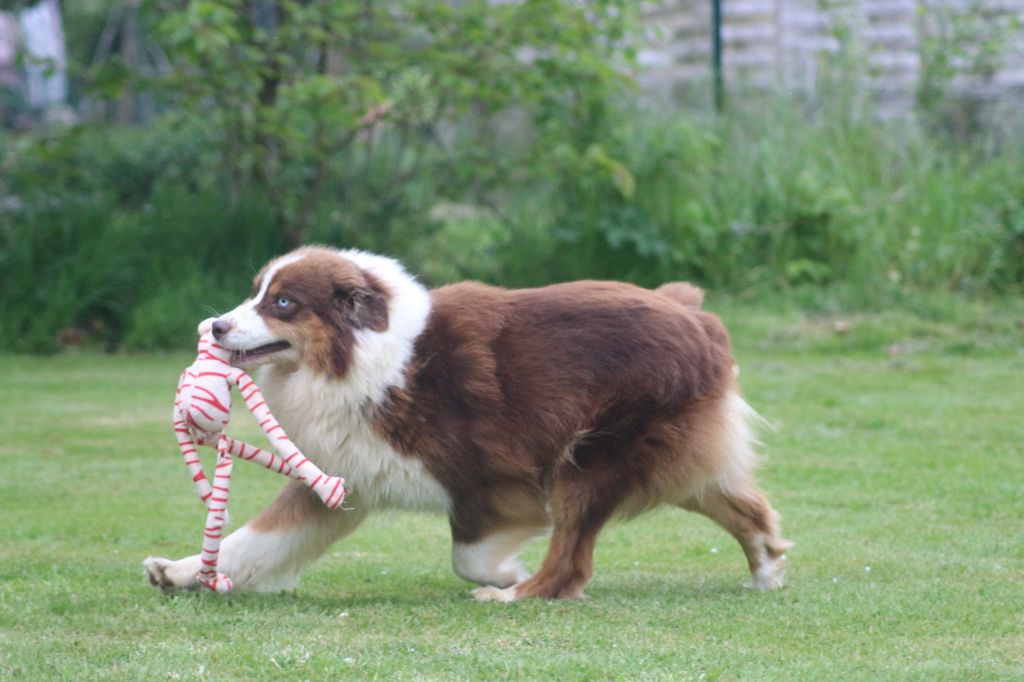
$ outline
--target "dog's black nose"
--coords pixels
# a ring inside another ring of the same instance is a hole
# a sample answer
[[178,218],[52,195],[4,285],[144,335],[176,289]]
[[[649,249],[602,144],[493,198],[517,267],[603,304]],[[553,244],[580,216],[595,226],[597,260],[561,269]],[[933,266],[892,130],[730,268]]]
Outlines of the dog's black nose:
[[219,340],[235,325],[231,322],[220,319],[217,320],[212,323],[212,331],[215,338]]

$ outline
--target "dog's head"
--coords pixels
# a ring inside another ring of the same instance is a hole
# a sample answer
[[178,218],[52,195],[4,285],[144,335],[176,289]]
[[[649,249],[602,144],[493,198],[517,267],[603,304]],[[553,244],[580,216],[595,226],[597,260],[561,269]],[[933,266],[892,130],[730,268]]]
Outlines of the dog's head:
[[383,334],[389,329],[393,294],[386,281],[372,266],[374,257],[356,252],[346,252],[317,247],[305,247],[269,262],[255,277],[250,297],[230,312],[217,318],[212,325],[214,336],[222,346],[232,351],[232,364],[243,367],[270,363],[307,365],[314,370],[338,377],[344,376],[352,363],[357,339],[363,332]]

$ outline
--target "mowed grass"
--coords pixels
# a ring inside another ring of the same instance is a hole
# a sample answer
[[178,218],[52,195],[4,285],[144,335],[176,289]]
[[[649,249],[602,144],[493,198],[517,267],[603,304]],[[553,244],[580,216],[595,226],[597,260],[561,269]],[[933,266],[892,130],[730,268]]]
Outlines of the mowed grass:
[[[747,680],[1024,679],[1024,465],[1021,458],[1024,358],[1012,323],[998,344],[893,320],[859,319],[846,337],[831,337],[829,322],[730,309],[747,397],[777,428],[764,434],[766,459],[759,478],[784,518],[784,534],[794,541],[786,589],[762,594],[745,588],[746,564],[734,540],[704,518],[668,508],[606,529],[599,541],[589,601],[479,604],[450,569],[447,524],[441,517],[383,512],[326,554],[292,593],[164,596],[145,583],[139,562],[149,554],[177,557],[199,550],[203,516],[169,431],[169,413],[177,374],[191,357],[69,354],[52,358],[0,357],[6,439],[0,447],[0,679],[188,679],[596,679]],[[280,478],[244,462],[235,468],[231,510],[236,526],[268,503],[282,483]],[[254,442],[261,442],[248,415],[238,413],[231,429]],[[525,555],[535,568],[545,546],[538,540]],[[888,343],[901,343],[902,355],[889,356]]]

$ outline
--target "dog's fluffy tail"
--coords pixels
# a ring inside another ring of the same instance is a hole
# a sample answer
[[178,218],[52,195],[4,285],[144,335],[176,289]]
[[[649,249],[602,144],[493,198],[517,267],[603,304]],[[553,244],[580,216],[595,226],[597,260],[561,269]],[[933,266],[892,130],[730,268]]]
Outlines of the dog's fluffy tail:
[[704,299],[704,290],[687,282],[674,282],[665,284],[655,289],[656,293],[660,294],[686,307],[697,309],[701,307]]

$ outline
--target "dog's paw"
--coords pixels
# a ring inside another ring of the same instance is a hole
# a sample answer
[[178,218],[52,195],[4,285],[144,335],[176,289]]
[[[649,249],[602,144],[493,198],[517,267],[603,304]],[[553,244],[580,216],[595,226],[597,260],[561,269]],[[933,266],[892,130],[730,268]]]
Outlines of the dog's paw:
[[472,593],[476,600],[482,602],[503,602],[507,603],[516,601],[515,585],[505,588],[501,588],[490,586],[485,586],[474,589]]
[[184,589],[190,589],[196,586],[195,572],[189,573],[187,567],[182,566],[187,560],[177,562],[161,557],[149,557],[143,561],[144,572],[151,585],[158,588],[165,593],[170,593]]
[[770,562],[762,566],[752,574],[752,581],[750,586],[754,589],[761,591],[765,591],[777,589],[784,587],[784,564],[782,560],[778,562]]
[[147,557],[143,562],[143,566],[144,572],[150,584],[164,592],[168,592],[173,591],[174,587],[172,582],[166,574],[167,560],[154,557]]

